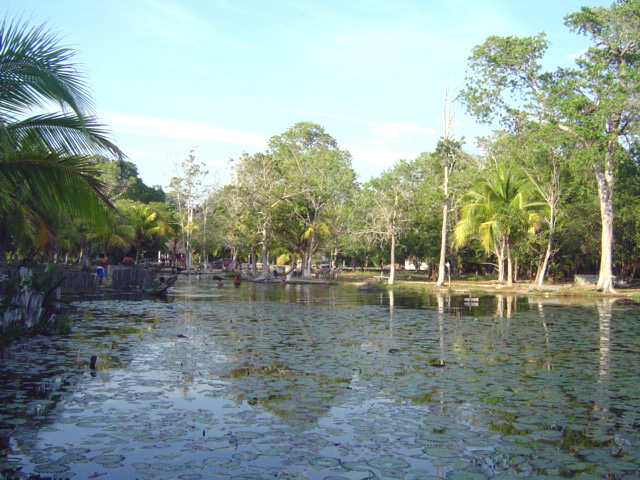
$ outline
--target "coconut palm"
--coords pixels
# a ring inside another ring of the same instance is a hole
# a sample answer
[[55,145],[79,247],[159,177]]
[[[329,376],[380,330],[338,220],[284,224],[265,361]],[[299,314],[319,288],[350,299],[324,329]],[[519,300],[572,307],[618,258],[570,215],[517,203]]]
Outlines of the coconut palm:
[[454,238],[457,246],[461,246],[473,238],[478,239],[487,253],[493,252],[498,260],[499,282],[504,284],[504,262],[507,258],[507,284],[512,286],[513,278],[512,245],[523,232],[533,233],[540,225],[540,216],[547,206],[544,202],[528,202],[533,190],[533,186],[528,178],[511,170],[505,170],[498,168],[493,178],[480,180],[465,197],[466,201],[461,210],[461,218],[454,229]]
[[142,250],[142,244],[144,240],[151,236],[160,235],[167,233],[173,233],[173,229],[162,217],[156,208],[151,205],[126,200],[120,202],[118,206],[127,223],[127,234],[134,246],[136,251],[136,261],[138,261]]
[[[4,259],[8,244],[20,233],[28,232],[36,247],[52,241],[51,226],[57,216],[64,215],[85,220],[94,227],[106,227],[113,208],[105,194],[104,185],[95,178],[98,171],[90,156],[97,153],[123,158],[122,152],[108,139],[105,129],[92,114],[91,101],[83,78],[72,61],[76,52],[59,46],[57,40],[44,26],[30,27],[26,24],[5,19],[0,25],[0,259]],[[32,114],[56,106],[57,111]]]

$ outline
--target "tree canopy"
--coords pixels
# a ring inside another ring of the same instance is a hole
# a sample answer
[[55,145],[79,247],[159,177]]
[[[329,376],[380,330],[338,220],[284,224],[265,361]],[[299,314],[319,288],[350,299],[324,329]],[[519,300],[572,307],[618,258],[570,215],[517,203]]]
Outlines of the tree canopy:
[[[0,255],[22,260],[44,252],[68,253],[100,248],[116,255],[185,251],[188,265],[207,265],[209,258],[226,257],[250,262],[254,271],[262,263],[261,279],[271,276],[270,265],[282,263],[308,277],[318,263],[389,269],[389,283],[403,262],[426,268],[430,278],[438,271],[438,284],[443,285],[445,264],[453,275],[492,275],[499,281],[514,282],[520,277],[541,284],[547,277],[569,279],[576,273],[599,273],[598,288],[612,291],[614,274],[633,280],[640,264],[637,234],[639,168],[640,0],[618,0],[609,7],[585,7],[563,19],[570,31],[588,38],[592,45],[571,68],[544,68],[548,41],[543,33],[526,38],[491,36],[470,52],[468,78],[458,97],[445,104],[445,131],[433,151],[425,151],[415,158],[399,159],[382,173],[361,183],[352,166],[351,154],[319,124],[304,120],[271,137],[263,152],[243,153],[231,160],[228,185],[206,185],[207,160],[188,152],[167,189],[145,185],[133,163],[110,141],[105,128],[95,116],[85,80],[74,61],[75,51],[63,47],[45,27],[4,20],[0,32]],[[451,135],[452,102],[463,106],[480,121],[494,126],[494,132],[478,141],[482,154],[469,154],[468,141]]]

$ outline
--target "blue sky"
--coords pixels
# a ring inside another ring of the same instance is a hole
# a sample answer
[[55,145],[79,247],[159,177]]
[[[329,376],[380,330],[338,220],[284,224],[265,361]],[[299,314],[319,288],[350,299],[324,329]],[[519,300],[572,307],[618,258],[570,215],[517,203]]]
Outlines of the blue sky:
[[[353,166],[362,182],[392,166],[395,160],[416,158],[421,152],[432,151],[443,132],[442,109],[445,90],[462,86],[470,50],[491,35],[529,36],[544,31],[551,45],[545,60],[550,69],[574,64],[572,59],[588,45],[586,39],[570,32],[563,24],[563,16],[583,6],[608,6],[613,0],[397,0],[393,1],[275,0],[10,0],[4,3],[4,13],[10,18],[21,17],[35,24],[46,23],[61,39],[61,44],[74,48],[95,100],[96,112],[108,126],[116,143],[123,149],[148,185],[167,185],[174,168],[192,150],[211,172],[208,181],[226,183],[229,158],[265,150],[268,138],[281,133],[299,121],[313,121],[323,126],[353,157]],[[473,150],[474,138],[487,132],[460,110],[453,134],[466,137],[468,148]]]

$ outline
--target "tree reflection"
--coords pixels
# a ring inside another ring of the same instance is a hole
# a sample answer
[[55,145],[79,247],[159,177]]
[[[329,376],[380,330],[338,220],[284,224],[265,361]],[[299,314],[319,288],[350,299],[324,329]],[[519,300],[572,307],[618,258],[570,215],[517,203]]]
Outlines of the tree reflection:
[[389,291],[389,336],[393,338],[393,325],[394,303],[394,292],[391,288]]
[[613,305],[616,299],[610,298],[603,298],[596,301],[596,309],[598,313],[599,351],[599,362],[597,386],[597,394],[594,403],[593,410],[602,414],[600,418],[605,418],[610,408],[610,395],[609,391],[610,387],[611,355],[611,324]]
[[[544,333],[544,342],[546,347],[550,347],[550,336],[543,304],[541,301],[535,303]],[[546,356],[546,368],[551,369],[552,367],[551,362],[551,358],[548,356]]]
[[517,312],[517,304],[515,295],[510,295],[496,294],[496,316],[500,318],[505,318],[510,319],[513,314]]

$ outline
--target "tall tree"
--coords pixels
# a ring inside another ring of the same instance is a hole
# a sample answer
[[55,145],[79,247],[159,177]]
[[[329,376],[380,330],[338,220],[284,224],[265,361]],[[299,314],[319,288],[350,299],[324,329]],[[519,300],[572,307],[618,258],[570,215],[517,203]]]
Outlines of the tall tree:
[[443,136],[439,141],[436,148],[436,154],[442,159],[443,173],[443,191],[444,197],[443,206],[440,253],[438,269],[438,277],[436,285],[440,287],[444,285],[445,279],[445,269],[449,223],[450,196],[449,187],[450,178],[453,171],[460,156],[462,142],[453,140],[451,129],[455,118],[456,111],[452,109],[452,101],[447,90],[445,94],[443,113],[444,131]]
[[507,285],[513,285],[513,266],[512,249],[515,239],[524,231],[533,231],[538,227],[540,220],[540,210],[547,205],[540,202],[529,202],[529,196],[533,187],[527,178],[510,170],[497,169],[493,178],[480,180],[467,195],[467,201],[461,210],[461,218],[456,227],[454,233],[456,244],[460,246],[474,238],[479,240],[487,253],[492,251],[498,259],[499,279],[500,284],[504,281],[504,262],[507,261]]
[[[552,124],[531,123],[514,135],[503,131],[495,133],[487,147],[488,152],[493,160],[506,168],[519,168],[524,172],[547,205],[546,214],[542,217],[545,227],[543,233],[545,242],[533,242],[538,251],[538,261],[534,283],[542,286],[552,256],[557,249],[556,236],[560,219],[563,215],[561,208],[572,188],[568,172],[568,160],[573,142]],[[539,249],[537,243],[541,244]]]
[[416,193],[415,189],[410,188],[411,181],[414,171],[406,161],[400,161],[392,168],[366,183],[363,188],[357,203],[364,221],[362,228],[361,235],[368,236],[383,244],[388,244],[390,251],[390,273],[388,281],[389,286],[394,283],[396,261],[395,257],[398,241],[405,233],[410,224],[410,219],[407,207]]
[[258,237],[261,250],[262,272],[260,278],[264,280],[270,277],[269,266],[269,245],[277,228],[275,222],[278,211],[287,199],[295,196],[295,192],[288,192],[283,173],[280,163],[270,154],[260,153],[249,155],[245,153],[234,163],[232,173],[233,192],[242,211],[244,223],[255,228],[255,233]]
[[312,122],[299,122],[282,134],[272,137],[269,143],[270,153],[282,166],[289,192],[297,192],[288,199],[294,215],[298,216],[305,228],[305,238],[306,248],[303,257],[303,276],[310,276],[313,257],[319,238],[316,232],[327,231],[330,227],[330,218],[332,213],[337,211],[340,205],[349,199],[356,187],[355,180],[356,176],[351,165],[351,155],[346,151],[339,148],[337,142],[319,125]]
[[94,156],[93,158],[101,172],[98,179],[104,183],[107,189],[107,194],[110,201],[115,202],[121,199],[127,199],[144,203],[161,202],[166,202],[166,195],[160,186],[148,187],[139,176],[137,166],[130,161],[114,160],[99,156]]
[[209,171],[203,169],[204,163],[198,162],[196,158],[194,150],[191,150],[186,158],[181,162],[180,166],[175,166],[175,175],[170,181],[169,186],[172,190],[171,197],[176,206],[178,212],[186,258],[185,259],[187,271],[191,270],[192,264],[192,250],[191,245],[193,233],[197,228],[194,218],[194,212],[202,193],[201,189],[203,180]]
[[640,71],[637,60],[640,53],[640,0],[618,0],[608,8],[601,7],[593,8],[583,7],[581,11],[565,17],[565,24],[572,30],[589,37],[594,44],[579,58],[575,69],[560,69],[553,74],[542,71],[541,60],[548,44],[543,34],[522,39],[511,37],[489,37],[485,43],[474,48],[469,62],[473,74],[461,96],[470,111],[480,119],[489,122],[496,113],[500,113],[504,124],[513,128],[527,121],[550,123],[572,136],[581,148],[574,154],[593,168],[598,186],[602,225],[600,266],[598,288],[606,292],[613,290],[612,250],[613,240],[613,195],[615,163],[624,150],[623,138],[637,137],[639,108],[637,92],[640,88]]
[[583,7],[581,11],[567,16],[564,23],[571,29],[589,37],[594,44],[577,62],[580,68],[573,80],[568,83],[573,92],[577,90],[579,95],[562,101],[561,105],[569,120],[568,131],[580,138],[584,145],[584,152],[592,163],[598,185],[602,226],[600,270],[597,287],[605,292],[613,290],[613,271],[614,175],[616,162],[625,152],[620,140],[636,137],[640,134],[640,105],[638,101],[640,86],[640,0],[618,0],[609,8],[595,8]]
[[446,255],[448,243],[449,217],[451,206],[450,181],[452,173],[461,155],[462,143],[443,136],[443,138],[438,142],[435,154],[442,159],[444,179],[442,184],[444,198],[443,205],[440,254],[439,260],[437,286],[443,286],[445,281],[445,273]]
[[136,251],[136,261],[138,261],[143,253],[143,242],[148,238],[154,236],[172,232],[171,226],[162,215],[162,213],[156,204],[145,204],[128,200],[122,200],[117,205],[125,220],[128,228],[128,236]]

